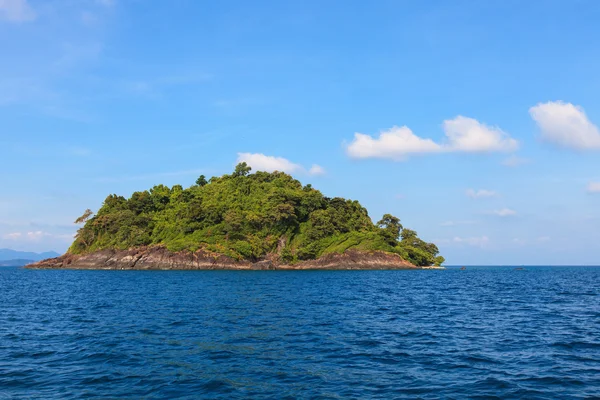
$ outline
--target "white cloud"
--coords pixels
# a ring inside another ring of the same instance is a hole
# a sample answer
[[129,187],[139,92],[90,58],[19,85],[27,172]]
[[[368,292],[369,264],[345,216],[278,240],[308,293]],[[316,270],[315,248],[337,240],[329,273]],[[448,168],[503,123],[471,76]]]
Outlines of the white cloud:
[[539,242],[547,242],[551,240],[551,238],[547,236],[540,236],[542,237],[538,237],[537,240]]
[[458,237],[453,237],[452,242],[460,244],[465,244],[470,246],[481,247],[485,247],[489,242],[489,238],[486,236],[483,236],[479,237],[464,237],[466,238]]
[[311,175],[321,175],[325,173],[324,168],[314,163],[308,171],[302,166],[292,162],[282,157],[267,156],[261,153],[238,153],[237,162],[246,162],[253,170],[270,172],[279,171],[291,174],[296,173],[307,173]]
[[245,162],[255,170],[257,170],[269,172],[280,171],[288,173],[300,172],[303,168],[301,165],[293,163],[286,159],[281,157],[268,156],[261,153],[238,153],[237,163]]
[[500,217],[506,217],[513,216],[517,215],[517,212],[514,210],[508,208],[504,208],[496,210],[495,210],[491,213]]
[[511,156],[502,161],[502,165],[509,167],[516,167],[522,165],[527,164],[531,161],[528,159],[519,157],[515,155],[511,155]]
[[380,158],[398,161],[404,160],[409,154],[421,154],[451,152],[485,152],[512,151],[518,149],[518,142],[497,127],[490,127],[474,119],[462,116],[458,116],[453,119],[444,121],[443,126],[446,137],[445,143],[437,143],[431,139],[418,137],[406,126],[400,127],[396,126],[381,132],[377,137],[355,132],[354,139],[347,147],[347,154],[354,158]]
[[313,164],[309,170],[308,173],[311,175],[321,175],[325,174],[325,169],[322,167],[316,164]]
[[14,233],[10,233],[3,235],[3,239],[11,240],[15,240],[19,239],[22,235],[20,232],[16,232]]
[[386,158],[398,161],[403,160],[409,154],[419,154],[439,152],[442,151],[442,147],[430,139],[423,139],[417,136],[406,126],[401,127],[395,126],[388,130],[381,132],[378,138],[374,138],[368,135],[360,133],[356,133],[353,141],[347,148],[347,153],[354,158]]
[[590,193],[600,193],[600,182],[590,182],[587,186],[587,192]]
[[0,0],[0,19],[4,19],[13,22],[22,22],[31,21],[36,18],[36,14],[29,4],[27,0]]
[[497,193],[494,191],[482,189],[479,190],[469,189],[466,191],[466,195],[471,198],[475,199],[482,198],[487,198],[497,196]]
[[600,150],[600,129],[590,121],[582,108],[572,104],[558,101],[554,102],[540,103],[529,110],[531,116],[535,121],[540,129],[542,139],[563,147],[579,150],[593,149]]
[[49,233],[41,231],[29,231],[31,232],[27,232],[26,237],[27,239],[32,240],[38,240],[46,236],[51,236]]
[[459,221],[461,220],[457,221],[446,221],[440,224],[440,226],[447,227],[463,225],[469,225],[476,224],[479,222],[477,221],[471,220],[467,220]]
[[471,118],[458,116],[452,120],[446,120],[443,125],[445,133],[449,140],[448,149],[451,151],[474,152],[498,152],[513,151],[518,148],[518,142],[498,127],[491,127]]

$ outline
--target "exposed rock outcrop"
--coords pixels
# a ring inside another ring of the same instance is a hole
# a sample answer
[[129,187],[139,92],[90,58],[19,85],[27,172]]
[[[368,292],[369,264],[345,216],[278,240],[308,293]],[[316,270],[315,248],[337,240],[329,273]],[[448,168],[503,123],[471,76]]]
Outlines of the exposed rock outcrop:
[[292,269],[337,270],[341,269],[350,270],[355,270],[368,269],[375,270],[398,269],[420,269],[420,268],[403,259],[399,255],[380,251],[370,252],[364,252],[356,250],[349,250],[341,254],[331,253],[323,256],[315,260],[309,260],[290,265],[280,265],[276,269]]
[[226,256],[199,250],[195,252],[184,251],[178,252],[172,252],[160,246],[134,248],[127,250],[104,250],[78,255],[68,253],[59,257],[45,260],[30,264],[25,268],[38,269],[96,269],[119,270],[333,270],[348,269],[352,270],[367,269],[375,270],[394,269],[420,269],[395,254],[382,252],[363,252],[355,250],[349,250],[342,254],[328,254],[315,260],[310,260],[287,265],[278,263],[272,259],[268,259],[255,262],[235,260]]

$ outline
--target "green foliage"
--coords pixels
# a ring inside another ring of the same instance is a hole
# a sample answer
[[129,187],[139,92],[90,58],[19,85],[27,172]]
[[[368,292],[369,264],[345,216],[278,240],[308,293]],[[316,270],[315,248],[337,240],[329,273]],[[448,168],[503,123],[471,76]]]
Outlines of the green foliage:
[[233,174],[211,178],[208,183],[203,175],[190,187],[157,185],[147,191],[133,193],[129,199],[115,195],[108,196],[97,214],[93,216],[88,210],[83,214],[85,225],[80,229],[70,249],[70,253],[82,253],[105,249],[123,249],[144,245],[163,245],[172,251],[203,249],[238,259],[258,260],[274,253],[281,262],[292,263],[301,260],[313,259],[328,253],[341,253],[349,249],[393,252],[418,265],[427,265],[443,262],[443,258],[437,256],[437,247],[418,238],[415,232],[403,228],[398,218],[387,213],[375,226],[366,211],[357,201],[326,197],[309,185],[304,186],[294,178],[282,172],[258,172],[251,174],[249,165],[242,163],[237,165]]
[[233,175],[234,177],[238,177],[245,176],[249,174],[251,170],[251,169],[250,165],[249,167],[246,162],[243,162],[236,165]]
[[74,223],[77,224],[85,223],[93,214],[93,213],[90,209],[86,209],[82,215],[76,219]]
[[279,257],[280,261],[284,263],[289,264],[293,262],[295,257],[294,253],[288,247],[284,247],[281,251]]
[[203,175],[200,175],[198,179],[196,180],[196,184],[199,186],[204,186],[209,182],[205,179],[207,178]]
[[416,265],[422,266],[439,265],[445,261],[443,257],[435,257],[438,255],[439,251],[436,245],[432,243],[428,243],[420,239],[415,231],[408,229],[402,229],[400,236],[401,236],[401,240],[397,246],[402,256]]
[[385,214],[382,218],[377,224],[380,229],[380,234],[388,244],[394,246],[397,242],[400,232],[403,228],[400,222],[400,219],[390,214]]

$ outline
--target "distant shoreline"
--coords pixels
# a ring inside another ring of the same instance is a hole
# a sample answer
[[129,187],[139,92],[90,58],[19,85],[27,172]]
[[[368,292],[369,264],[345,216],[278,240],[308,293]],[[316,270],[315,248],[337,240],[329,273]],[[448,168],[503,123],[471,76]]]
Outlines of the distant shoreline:
[[35,262],[34,260],[26,259],[10,259],[8,260],[4,260],[0,261],[0,267],[21,267],[29,264]]

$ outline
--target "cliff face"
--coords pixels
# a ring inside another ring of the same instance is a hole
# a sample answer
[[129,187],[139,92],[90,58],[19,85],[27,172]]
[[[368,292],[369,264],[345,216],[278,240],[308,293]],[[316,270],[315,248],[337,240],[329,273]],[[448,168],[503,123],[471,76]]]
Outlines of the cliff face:
[[38,269],[96,269],[119,270],[320,270],[363,269],[381,270],[388,269],[420,269],[395,254],[380,252],[362,252],[354,250],[349,250],[342,254],[328,254],[315,260],[305,261],[290,265],[280,264],[276,261],[267,260],[256,262],[238,261],[225,256],[201,251],[193,252],[171,252],[163,247],[140,247],[127,250],[103,250],[87,254],[78,255],[68,254],[30,264],[25,268]]

